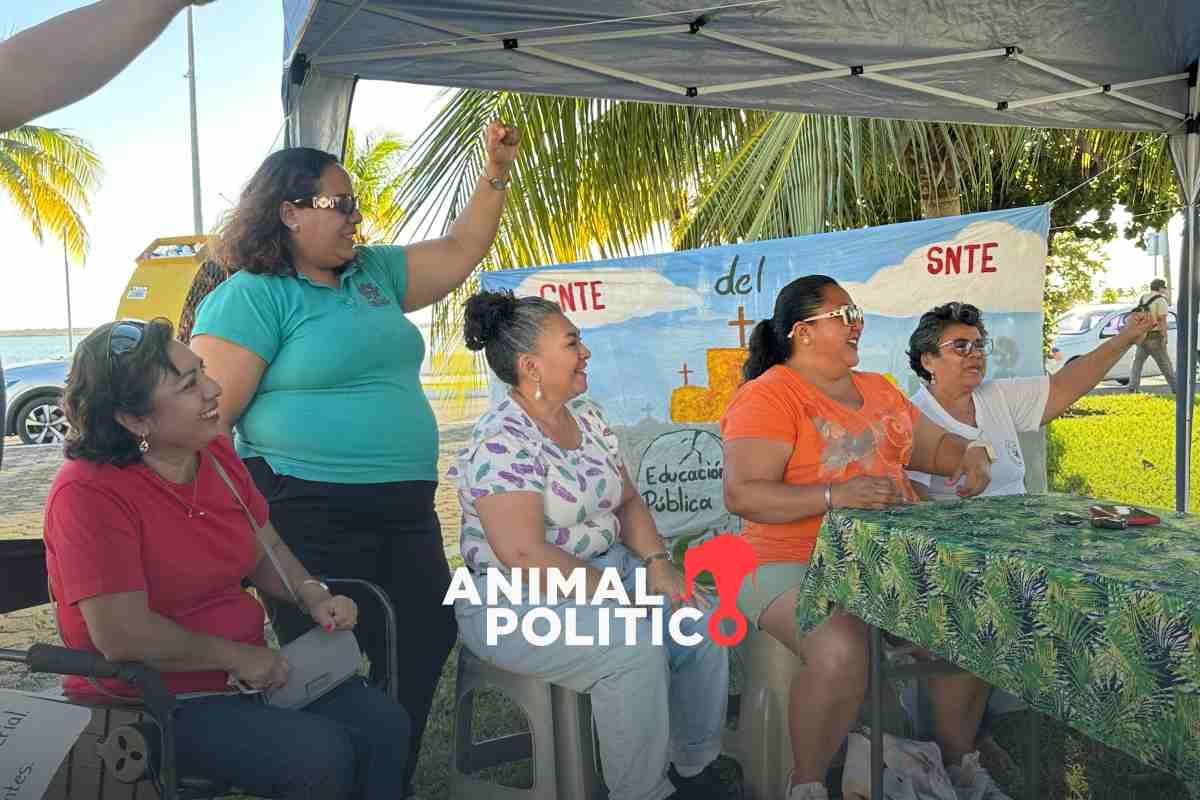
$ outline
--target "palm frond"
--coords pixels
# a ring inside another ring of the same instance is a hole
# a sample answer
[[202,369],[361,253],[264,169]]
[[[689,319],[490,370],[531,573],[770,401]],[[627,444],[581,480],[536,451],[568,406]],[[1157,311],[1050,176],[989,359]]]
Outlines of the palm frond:
[[63,130],[27,125],[0,134],[0,187],[29,226],[31,232],[40,243],[48,233],[63,241],[72,259],[83,260],[89,247],[89,237],[82,217],[90,210],[90,199],[100,185],[102,173],[99,157],[83,139]]
[[[484,165],[480,134],[488,120],[499,118],[522,129],[522,145],[496,245],[483,267],[487,269],[533,266],[638,253],[655,237],[665,237],[670,223],[683,212],[710,161],[732,154],[746,131],[765,115],[733,110],[712,110],[604,100],[520,95],[506,92],[458,91],[451,96],[425,133],[412,146],[407,164],[411,176],[397,200],[410,211],[408,221],[420,236],[439,235],[464,206]],[[463,291],[435,307],[433,336],[436,344],[455,337]]]

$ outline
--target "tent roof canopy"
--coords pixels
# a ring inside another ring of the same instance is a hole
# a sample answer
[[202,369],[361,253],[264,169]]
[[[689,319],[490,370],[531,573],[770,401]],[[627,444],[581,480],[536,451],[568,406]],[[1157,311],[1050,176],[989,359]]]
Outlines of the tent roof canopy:
[[1195,61],[1200,54],[1200,4],[1195,0],[1011,0],[917,3],[901,0],[753,0],[721,3],[717,0],[557,0],[285,0],[285,56],[325,75],[548,94],[896,118],[1049,127],[1181,131],[1187,114]]

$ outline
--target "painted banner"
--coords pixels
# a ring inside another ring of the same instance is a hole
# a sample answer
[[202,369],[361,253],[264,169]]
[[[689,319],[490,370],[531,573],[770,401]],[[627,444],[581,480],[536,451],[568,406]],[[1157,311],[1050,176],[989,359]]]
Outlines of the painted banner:
[[[935,305],[956,300],[978,305],[997,347],[989,360],[990,378],[1042,375],[1042,306],[1049,205],[863,229],[646,256],[528,269],[487,272],[480,276],[482,287],[555,300],[582,332],[592,355],[588,368],[590,395],[604,408],[620,439],[626,463],[665,536],[736,529],[739,523],[722,506],[722,444],[716,423],[738,384],[752,325],[772,315],[777,292],[792,279],[815,272],[835,277],[867,314],[859,349],[861,370],[888,373],[909,395],[919,387],[905,352],[919,316]],[[490,376],[493,394],[504,391],[495,376]]]

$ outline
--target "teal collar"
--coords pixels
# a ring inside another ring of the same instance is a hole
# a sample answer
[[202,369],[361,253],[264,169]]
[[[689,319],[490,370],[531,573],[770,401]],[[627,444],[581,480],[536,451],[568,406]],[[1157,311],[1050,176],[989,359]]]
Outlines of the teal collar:
[[[339,274],[339,288],[344,288],[348,279],[357,273],[360,269],[359,263],[357,258],[343,266]],[[293,275],[298,279],[305,282],[314,287],[329,289],[334,288],[327,285],[315,282],[309,277],[303,273],[293,268]]]

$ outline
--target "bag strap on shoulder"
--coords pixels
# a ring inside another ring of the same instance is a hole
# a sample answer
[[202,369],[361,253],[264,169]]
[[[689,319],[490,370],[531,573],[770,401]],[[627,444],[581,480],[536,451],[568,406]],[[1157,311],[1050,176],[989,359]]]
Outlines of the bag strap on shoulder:
[[204,455],[213,466],[222,480],[228,487],[243,510],[254,532],[256,537],[293,600],[299,606],[300,601],[291,583],[287,577],[272,549],[265,540],[262,527],[257,522],[227,473],[216,458],[211,456],[207,450],[203,451]]

